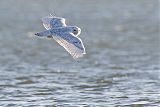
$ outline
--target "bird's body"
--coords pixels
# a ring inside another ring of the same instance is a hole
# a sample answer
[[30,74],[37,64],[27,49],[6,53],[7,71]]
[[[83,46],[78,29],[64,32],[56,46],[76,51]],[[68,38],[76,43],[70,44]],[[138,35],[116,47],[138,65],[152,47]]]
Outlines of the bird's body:
[[51,16],[46,17],[42,18],[42,21],[44,26],[47,30],[37,33],[35,35],[43,37],[53,38],[54,39],[70,53],[73,57],[74,58],[78,58],[83,56],[83,54],[86,54],[84,44],[83,46],[82,40],[78,37],[77,36],[81,33],[81,29],[79,27],[75,26],[68,26],[65,24],[65,20],[64,18],[56,17],[51,15]]

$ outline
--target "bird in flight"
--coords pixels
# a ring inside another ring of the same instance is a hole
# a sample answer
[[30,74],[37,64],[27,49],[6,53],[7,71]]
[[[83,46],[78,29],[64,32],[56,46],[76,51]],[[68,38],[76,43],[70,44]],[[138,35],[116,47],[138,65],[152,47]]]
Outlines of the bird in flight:
[[67,51],[72,55],[74,59],[78,58],[83,57],[84,54],[86,54],[85,49],[85,48],[82,41],[78,36],[81,32],[81,29],[79,27],[75,26],[67,26],[65,22],[65,18],[57,17],[50,14],[51,15],[43,18],[42,19],[43,25],[46,29],[45,31],[39,32],[35,34],[37,36],[51,38],[53,39],[63,47],[64,47],[66,51]]

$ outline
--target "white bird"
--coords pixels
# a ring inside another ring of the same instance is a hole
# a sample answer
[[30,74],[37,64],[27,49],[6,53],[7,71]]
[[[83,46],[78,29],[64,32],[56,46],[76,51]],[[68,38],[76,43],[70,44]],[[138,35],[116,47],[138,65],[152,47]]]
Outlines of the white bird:
[[82,41],[78,36],[81,32],[81,29],[79,27],[75,26],[67,26],[65,23],[65,19],[60,17],[56,17],[52,15],[42,18],[43,26],[48,30],[40,32],[35,34],[35,35],[43,37],[53,38],[56,41],[62,46],[72,55],[74,59],[81,57],[83,57],[84,54],[86,54],[85,49],[85,48]]

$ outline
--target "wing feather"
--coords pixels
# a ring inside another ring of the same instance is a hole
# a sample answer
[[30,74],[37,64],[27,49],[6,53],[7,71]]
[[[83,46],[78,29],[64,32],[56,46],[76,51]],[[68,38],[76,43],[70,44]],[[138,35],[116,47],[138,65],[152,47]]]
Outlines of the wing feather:
[[54,39],[62,46],[67,50],[65,51],[67,51],[72,55],[74,59],[81,57],[83,57],[83,54],[85,54],[84,51],[78,48],[64,39],[59,36],[53,36]]
[[62,27],[66,26],[65,21],[65,19],[63,18],[52,16],[48,16],[43,18],[42,19],[43,25],[47,30],[57,27]]

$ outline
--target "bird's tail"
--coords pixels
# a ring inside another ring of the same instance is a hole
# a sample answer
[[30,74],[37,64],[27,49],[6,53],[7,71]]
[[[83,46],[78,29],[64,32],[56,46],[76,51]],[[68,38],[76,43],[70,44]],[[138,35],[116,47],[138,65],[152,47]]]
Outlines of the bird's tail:
[[42,37],[47,37],[51,35],[51,34],[50,30],[46,30],[46,31],[39,32],[34,35]]

